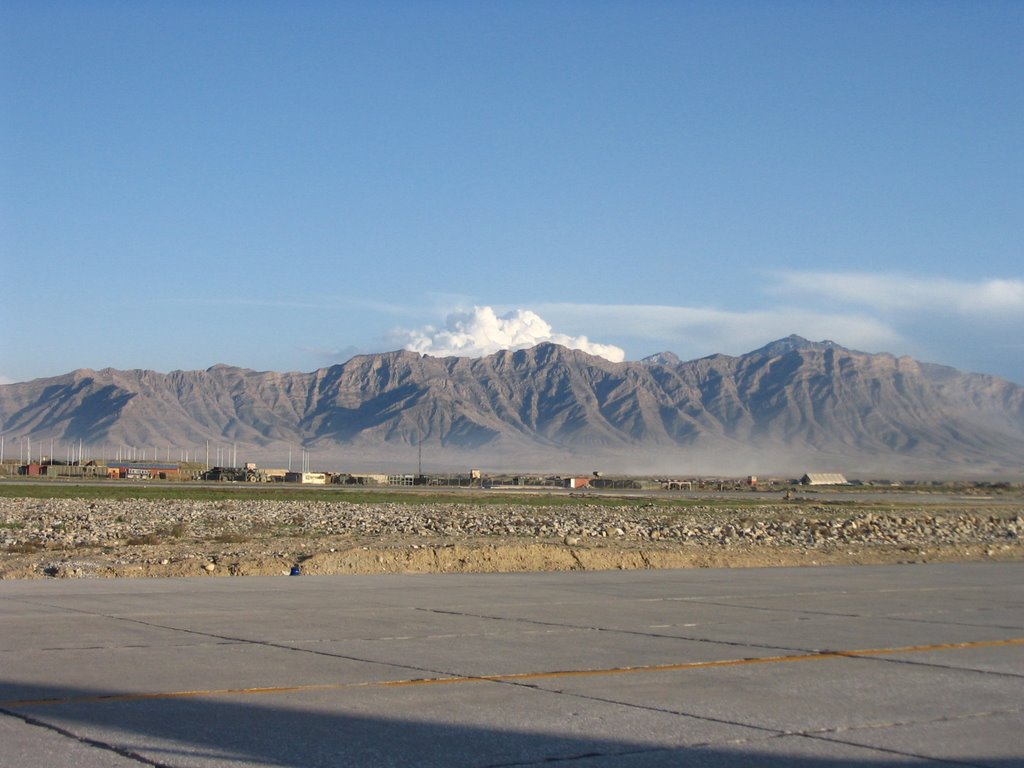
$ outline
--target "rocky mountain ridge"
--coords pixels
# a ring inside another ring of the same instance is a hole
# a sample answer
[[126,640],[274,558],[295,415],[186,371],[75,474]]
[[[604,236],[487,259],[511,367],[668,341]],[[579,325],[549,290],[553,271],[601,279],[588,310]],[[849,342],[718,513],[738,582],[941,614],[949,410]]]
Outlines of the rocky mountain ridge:
[[519,469],[568,465],[628,472],[766,472],[820,468],[866,472],[890,469],[910,472],[1019,473],[1024,452],[1024,387],[994,376],[967,373],[888,354],[870,354],[791,336],[740,356],[715,355],[685,362],[668,352],[637,362],[616,363],[552,344],[476,358],[435,358],[408,351],[356,356],[346,363],[308,373],[261,372],[218,364],[204,371],[80,370],[59,377],[0,386],[0,422],[5,435],[110,446],[154,446],[154,452],[200,446],[209,441],[243,446],[246,457],[280,457],[288,447],[300,448],[358,469],[397,460],[415,466],[416,455],[437,467],[478,466]]

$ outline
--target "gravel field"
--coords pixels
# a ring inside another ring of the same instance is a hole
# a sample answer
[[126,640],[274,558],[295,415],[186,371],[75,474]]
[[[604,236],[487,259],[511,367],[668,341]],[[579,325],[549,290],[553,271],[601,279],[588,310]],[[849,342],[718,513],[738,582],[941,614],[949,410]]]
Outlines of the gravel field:
[[546,570],[781,565],[1023,559],[1024,504],[907,505],[881,511],[869,505],[817,503],[750,503],[729,510],[713,504],[685,506],[657,503],[595,504],[582,498],[569,505],[442,503],[249,500],[225,501],[1,498],[0,503],[0,578],[289,574],[296,565],[305,574],[407,572],[486,572]]

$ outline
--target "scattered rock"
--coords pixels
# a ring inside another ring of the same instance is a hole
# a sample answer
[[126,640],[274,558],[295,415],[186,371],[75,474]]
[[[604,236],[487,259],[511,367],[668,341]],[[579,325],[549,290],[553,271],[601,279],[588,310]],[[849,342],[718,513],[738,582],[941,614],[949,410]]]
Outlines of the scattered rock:
[[196,559],[207,573],[278,574],[286,563],[309,560],[304,573],[428,571],[477,571],[800,564],[815,562],[898,562],[912,552],[915,560],[1024,559],[1024,512],[1019,505],[961,508],[899,508],[899,512],[860,511],[857,506],[766,502],[734,512],[703,504],[685,507],[650,502],[609,505],[582,498],[570,505],[442,503],[368,503],[260,500],[231,503],[189,500],[103,500],[2,498],[0,506],[0,578],[87,577],[126,575],[183,576],[196,573]]

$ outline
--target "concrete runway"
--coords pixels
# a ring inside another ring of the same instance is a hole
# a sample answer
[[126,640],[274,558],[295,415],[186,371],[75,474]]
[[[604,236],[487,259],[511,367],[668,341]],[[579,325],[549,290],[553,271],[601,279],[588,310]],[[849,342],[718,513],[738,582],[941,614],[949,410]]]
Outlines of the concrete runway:
[[1024,564],[959,564],[868,567],[517,574],[227,578],[0,582],[0,766],[13,768],[179,766],[565,766],[575,768],[659,766],[1024,766]]

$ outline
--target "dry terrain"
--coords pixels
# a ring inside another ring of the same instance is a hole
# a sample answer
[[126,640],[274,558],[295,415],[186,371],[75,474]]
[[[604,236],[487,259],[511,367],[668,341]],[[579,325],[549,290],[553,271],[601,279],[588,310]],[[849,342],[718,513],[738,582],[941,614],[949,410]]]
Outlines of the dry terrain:
[[303,574],[410,572],[496,572],[550,570],[715,567],[1024,559],[1024,493],[1012,490],[982,495],[893,494],[891,499],[839,494],[821,500],[813,493],[771,498],[676,497],[658,493],[645,498],[555,494],[498,496],[479,491],[442,494],[402,493],[378,494],[371,499],[345,493],[278,496],[248,492],[233,498],[204,498],[203,492],[141,498],[105,497],[103,493],[23,496],[9,487],[0,499],[0,578],[17,578],[289,574],[297,566]]

